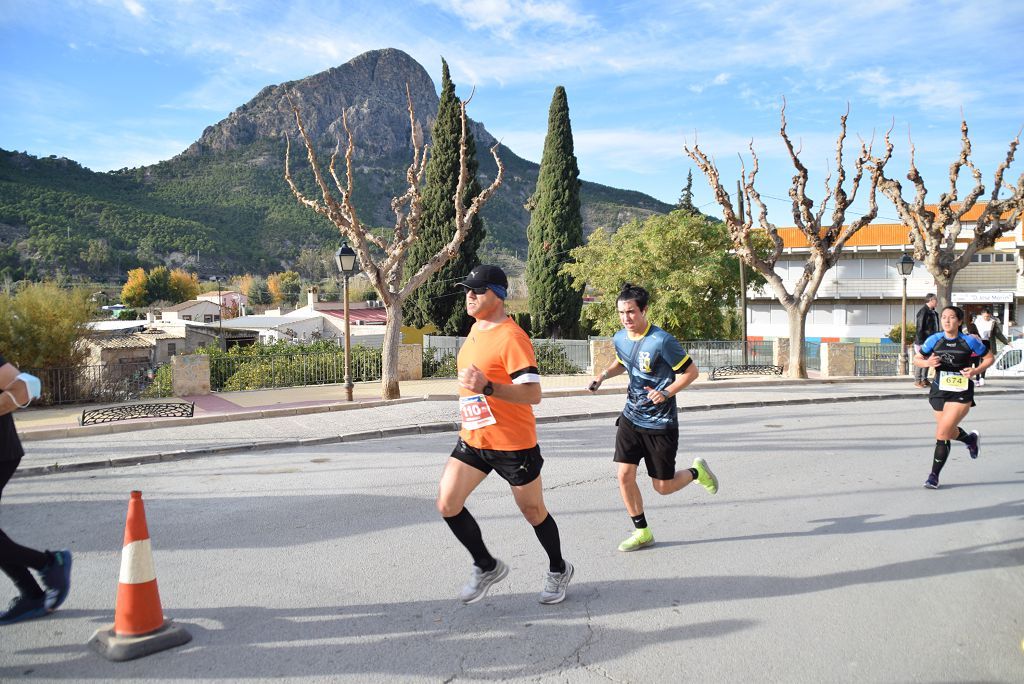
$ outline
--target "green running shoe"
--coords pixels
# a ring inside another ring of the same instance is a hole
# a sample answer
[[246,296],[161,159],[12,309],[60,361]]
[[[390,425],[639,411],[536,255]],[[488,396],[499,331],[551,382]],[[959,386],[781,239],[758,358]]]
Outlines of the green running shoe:
[[697,470],[698,474],[697,480],[703,486],[712,494],[718,493],[718,479],[712,472],[703,458],[698,457],[693,462],[692,467]]
[[632,535],[625,540],[619,545],[618,550],[624,552],[631,552],[653,544],[654,540],[653,534],[648,527],[634,530]]

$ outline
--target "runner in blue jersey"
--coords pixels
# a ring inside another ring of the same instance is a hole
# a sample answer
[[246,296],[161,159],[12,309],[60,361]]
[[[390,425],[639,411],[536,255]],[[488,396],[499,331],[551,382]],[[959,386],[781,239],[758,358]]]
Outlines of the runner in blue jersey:
[[[974,377],[982,374],[995,361],[991,353],[979,338],[959,332],[965,316],[963,310],[955,306],[947,306],[942,311],[940,318],[941,331],[929,336],[921,346],[920,352],[914,356],[914,365],[920,368],[935,368],[935,375],[929,394],[929,401],[935,413],[936,425],[936,441],[931,472],[924,486],[931,489],[939,488],[939,475],[948,458],[952,439],[965,443],[971,458],[977,459],[980,449],[980,433],[976,430],[968,433],[959,425],[974,404]],[[977,366],[973,365],[979,356],[982,360]]]
[[617,308],[623,328],[613,338],[616,354],[616,361],[593,380],[590,390],[595,392],[606,378],[629,372],[627,401],[621,416],[616,420],[617,430],[614,460],[618,465],[618,479],[621,496],[635,527],[634,532],[618,546],[620,551],[633,551],[653,544],[654,538],[644,514],[643,498],[636,480],[638,465],[643,460],[655,491],[663,495],[672,494],[697,479],[712,495],[718,491],[718,481],[702,458],[694,459],[692,468],[676,471],[676,455],[678,447],[678,421],[675,395],[698,377],[698,368],[674,336],[647,321],[648,292],[641,287],[626,283],[617,298]]

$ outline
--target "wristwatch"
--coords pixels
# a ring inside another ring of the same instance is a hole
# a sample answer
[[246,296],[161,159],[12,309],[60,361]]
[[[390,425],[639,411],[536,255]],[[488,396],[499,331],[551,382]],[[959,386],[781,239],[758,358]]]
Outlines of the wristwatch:
[[487,384],[483,387],[482,394],[486,396],[492,396],[494,391],[493,381],[488,380]]

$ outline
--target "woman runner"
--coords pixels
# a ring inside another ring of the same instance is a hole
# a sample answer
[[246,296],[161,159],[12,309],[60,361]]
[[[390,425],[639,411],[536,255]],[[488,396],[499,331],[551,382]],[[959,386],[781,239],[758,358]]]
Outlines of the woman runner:
[[[928,337],[914,358],[914,365],[921,368],[935,368],[935,375],[929,394],[929,401],[935,413],[936,425],[936,441],[931,472],[924,486],[931,489],[939,488],[939,475],[949,455],[951,438],[967,445],[970,458],[977,459],[980,447],[980,433],[976,430],[968,433],[959,425],[974,404],[974,377],[984,372],[995,360],[978,337],[959,332],[964,320],[964,310],[955,306],[947,306],[942,311],[940,318],[940,331]],[[976,366],[972,365],[979,356],[982,361]]]

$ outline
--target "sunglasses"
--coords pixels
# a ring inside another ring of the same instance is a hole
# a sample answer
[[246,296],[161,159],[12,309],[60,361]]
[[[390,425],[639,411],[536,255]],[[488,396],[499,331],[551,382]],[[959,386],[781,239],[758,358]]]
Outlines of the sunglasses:
[[481,296],[485,294],[490,291],[488,287],[485,286],[481,287],[477,287],[465,288],[469,291],[473,292],[476,296]]

